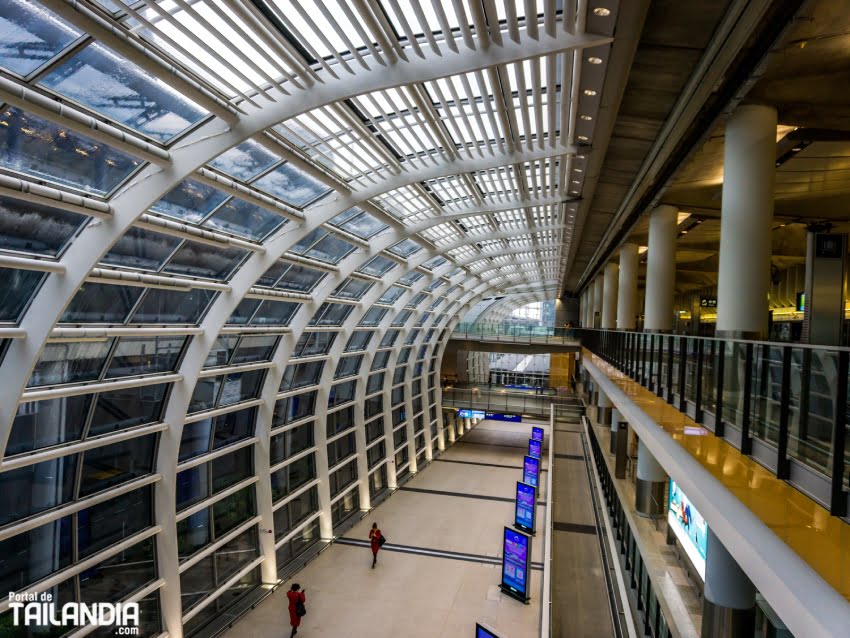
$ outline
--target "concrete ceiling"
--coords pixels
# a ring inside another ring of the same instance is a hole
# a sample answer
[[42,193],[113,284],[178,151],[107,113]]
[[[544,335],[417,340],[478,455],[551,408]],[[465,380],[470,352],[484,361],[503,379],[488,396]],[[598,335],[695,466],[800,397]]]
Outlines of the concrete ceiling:
[[[837,232],[850,232],[850,5],[832,0],[813,0],[804,4],[767,51],[767,55],[739,87],[726,113],[739,102],[775,105],[779,114],[772,264],[781,270],[804,262],[807,224],[829,222]],[[652,2],[595,195],[589,206],[591,220],[578,248],[578,255],[566,281],[566,290],[578,290],[612,255],[618,244],[625,240],[647,245],[647,211],[638,211],[617,237],[610,226],[636,178],[638,170],[678,95],[676,91],[687,82],[716,27],[731,3],[719,2],[696,3]],[[676,166],[664,183],[650,185],[658,192],[653,202],[673,204],[691,215],[679,225],[676,290],[684,292],[717,285],[725,116],[721,112],[687,153],[687,159]]]

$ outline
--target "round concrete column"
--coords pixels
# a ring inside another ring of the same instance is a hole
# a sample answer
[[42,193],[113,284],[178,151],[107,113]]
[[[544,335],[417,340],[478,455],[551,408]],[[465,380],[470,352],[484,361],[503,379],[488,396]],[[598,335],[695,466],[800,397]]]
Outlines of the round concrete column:
[[618,291],[616,327],[619,330],[634,330],[636,326],[637,302],[637,282],[639,254],[637,245],[629,243],[622,246],[620,252]]
[[644,331],[667,332],[672,331],[673,319],[673,300],[675,277],[675,250],[678,209],[674,206],[662,205],[654,209],[650,214],[647,270],[646,279]]
[[777,111],[772,107],[757,105],[743,105],[729,119],[725,129],[724,172],[721,212],[720,254],[716,332],[717,336],[757,339],[766,338],[768,325],[768,295],[770,283],[770,260],[772,251],[771,232],[774,205]]
[[754,635],[755,617],[756,590],[748,577],[709,527],[707,535],[705,585],[701,637],[706,638],[748,638]]
[[618,290],[619,268],[618,264],[610,261],[605,267],[604,271],[603,288],[603,302],[601,320],[601,327],[604,329],[612,329],[616,328],[616,323],[618,299]]
[[603,303],[604,287],[604,274],[600,273],[596,278],[593,285],[594,290],[593,299],[593,314],[592,319],[593,323],[593,327],[598,328],[601,326],[601,316]]
[[596,396],[597,416],[596,422],[601,425],[609,425],[611,417],[611,412],[613,405],[609,397],[599,388]]
[[472,427],[472,419],[470,418],[464,418],[463,421],[463,431],[464,433],[469,431]]
[[585,327],[589,328],[593,328],[593,317],[594,295],[595,285],[591,282],[586,291],[587,301],[585,313]]
[[616,441],[619,428],[619,424],[622,419],[621,414],[617,408],[612,408],[610,423],[610,431],[611,433],[609,451],[613,454],[616,450]]
[[657,461],[641,439],[638,444],[637,476],[635,502],[636,512],[640,515],[648,517],[662,516],[665,510],[664,493],[667,476],[663,468]]

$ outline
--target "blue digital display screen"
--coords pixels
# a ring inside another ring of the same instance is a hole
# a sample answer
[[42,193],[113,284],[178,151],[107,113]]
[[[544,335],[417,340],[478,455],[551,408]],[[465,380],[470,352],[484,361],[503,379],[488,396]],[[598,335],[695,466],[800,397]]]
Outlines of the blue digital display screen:
[[492,420],[511,422],[515,422],[517,423],[522,421],[521,415],[515,414],[510,414],[490,412],[486,412],[486,418]]
[[460,409],[458,412],[458,418],[472,418],[485,419],[485,412],[483,411],[476,410]]
[[503,548],[503,564],[502,585],[518,595],[527,596],[527,591],[529,561],[531,546],[531,537],[505,526]]
[[539,459],[529,456],[525,456],[523,464],[523,482],[535,487],[539,487],[539,469],[540,463]]
[[541,457],[541,451],[542,445],[541,441],[533,439],[529,439],[529,455],[538,459]]
[[499,638],[496,634],[487,629],[480,625],[481,624],[476,623],[476,631],[475,638]]
[[536,490],[533,486],[517,481],[516,498],[515,525],[529,531],[533,532],[535,527],[536,499]]
[[544,432],[542,428],[538,427],[532,427],[532,439],[543,442],[544,438]]

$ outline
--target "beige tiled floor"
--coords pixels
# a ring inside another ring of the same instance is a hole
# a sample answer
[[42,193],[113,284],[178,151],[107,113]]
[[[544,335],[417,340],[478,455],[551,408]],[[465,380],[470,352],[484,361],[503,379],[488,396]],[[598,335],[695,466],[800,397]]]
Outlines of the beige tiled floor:
[[721,439],[711,435],[694,437],[692,428],[702,428],[698,424],[593,354],[585,350],[582,356],[590,357],[636,404],[746,505],[791,548],[841,594],[850,600],[850,526],[838,517],[830,516],[827,510]]
[[[298,636],[333,638],[392,638],[460,638],[474,635],[475,621],[483,621],[505,638],[535,638],[539,635],[541,570],[532,571],[531,604],[525,605],[498,593],[501,566],[385,551],[379,555],[379,566],[372,571],[370,549],[335,543],[296,575],[297,580],[307,591],[307,613]],[[372,522],[377,520],[390,543],[487,556],[500,556],[502,529],[513,521],[513,505],[508,502],[399,490],[344,536],[365,539]],[[445,452],[442,459],[514,466],[505,468],[435,461],[404,487],[508,498],[514,497],[515,482],[521,478],[522,448],[530,436],[531,424],[514,424],[484,421],[477,426],[456,445]],[[284,586],[228,631],[227,638],[276,638],[289,635]],[[541,561],[542,549],[539,535],[532,547],[532,561]],[[544,507],[538,507],[538,525],[543,525]]]

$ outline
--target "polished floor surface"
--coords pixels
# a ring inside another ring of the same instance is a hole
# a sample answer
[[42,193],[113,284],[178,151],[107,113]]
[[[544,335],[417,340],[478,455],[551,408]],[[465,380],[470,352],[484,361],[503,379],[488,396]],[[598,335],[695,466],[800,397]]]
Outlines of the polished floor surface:
[[771,529],[845,598],[850,599],[850,526],[841,519],[830,515],[827,510],[756,462],[741,453],[726,441],[714,436],[691,419],[598,357],[585,350],[582,355],[589,357],[598,368],[603,371],[648,415],[662,427]]
[[[501,576],[501,542],[503,526],[513,523],[515,484],[521,477],[522,460],[532,425],[483,421],[404,486],[303,569],[295,578],[306,589],[308,613],[297,636],[388,638],[457,638],[474,635],[475,621],[483,621],[504,638],[536,638],[539,634],[542,542],[539,534],[532,546],[531,604],[525,605],[498,593]],[[288,582],[230,629],[227,638],[278,638],[289,635],[285,595]],[[372,522],[377,521],[388,539],[387,550],[380,552],[377,569],[370,569],[371,553],[367,546],[350,544],[344,539],[365,540]],[[538,506],[538,526],[542,527],[546,508]]]

